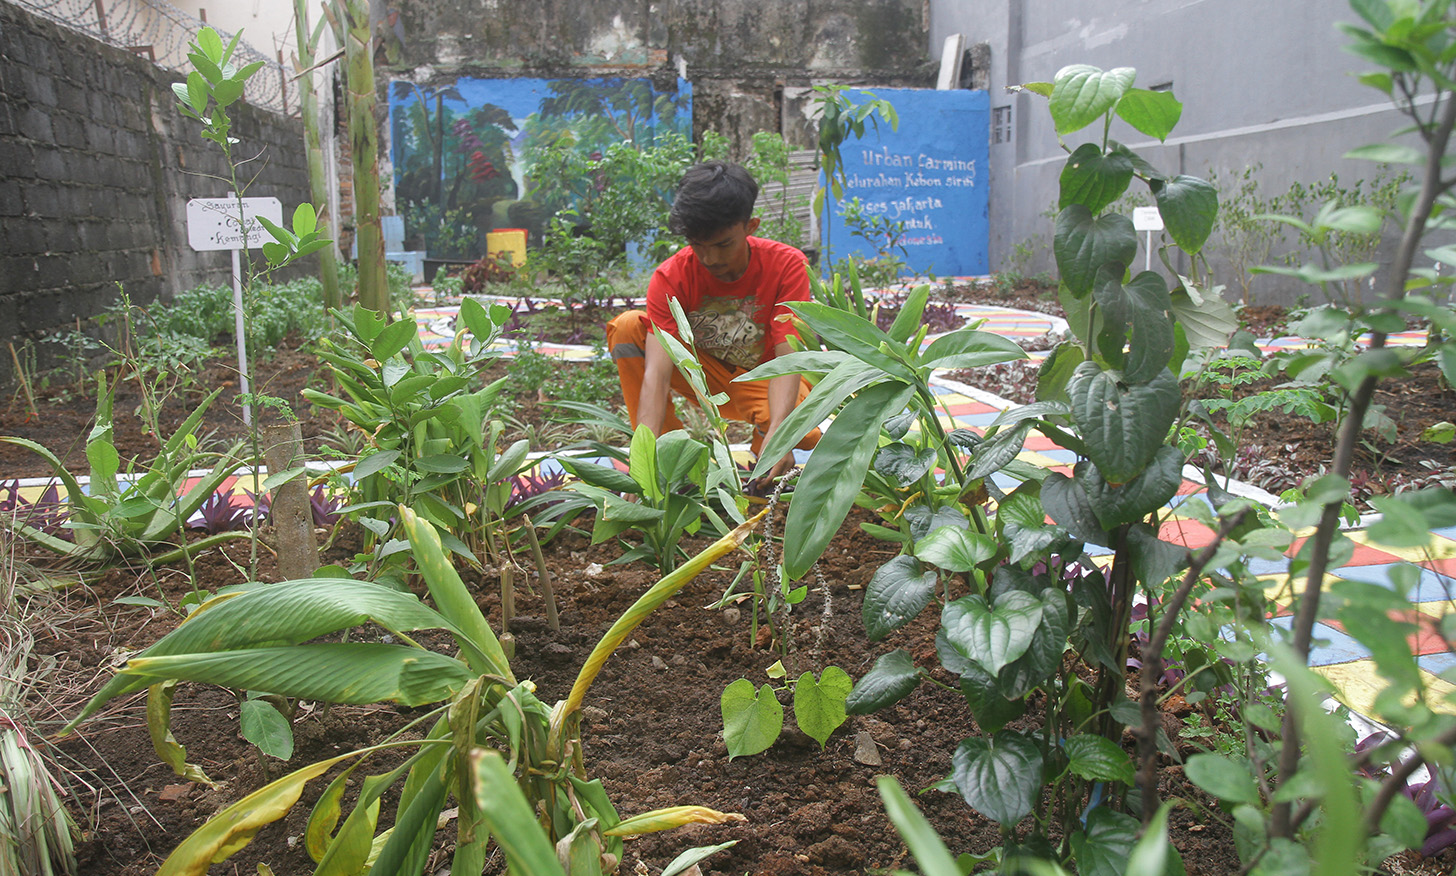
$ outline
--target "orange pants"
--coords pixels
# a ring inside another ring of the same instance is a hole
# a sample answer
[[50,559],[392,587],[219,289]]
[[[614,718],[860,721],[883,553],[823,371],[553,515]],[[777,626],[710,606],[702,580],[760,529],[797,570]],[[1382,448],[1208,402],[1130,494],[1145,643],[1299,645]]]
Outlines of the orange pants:
[[[767,394],[769,381],[733,382],[734,378],[747,372],[710,355],[703,355],[700,360],[710,393],[726,393],[729,400],[718,408],[724,418],[750,423],[754,428],[750,449],[757,455],[765,438],[770,416]],[[652,324],[644,310],[630,310],[614,318],[606,327],[607,348],[617,367],[625,402],[633,427],[638,423],[638,407],[645,370],[645,345]],[[673,368],[670,387],[696,405],[697,398],[681,372]],[[663,426],[664,432],[683,427],[673,410],[672,405],[667,405]],[[812,449],[821,437],[816,427],[797,444],[799,449]],[[803,402],[812,388],[807,380],[801,379],[797,404]]]

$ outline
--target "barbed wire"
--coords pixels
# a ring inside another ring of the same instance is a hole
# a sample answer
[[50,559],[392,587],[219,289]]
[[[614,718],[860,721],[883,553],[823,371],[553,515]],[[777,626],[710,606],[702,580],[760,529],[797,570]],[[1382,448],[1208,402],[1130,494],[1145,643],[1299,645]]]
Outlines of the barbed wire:
[[[186,57],[190,41],[206,23],[163,0],[10,0],[45,18],[111,45],[126,49],[169,69],[180,71],[191,69]],[[240,39],[233,55],[233,64],[240,66],[256,61],[265,62],[245,86],[245,99],[252,105],[283,114],[297,114],[297,94],[290,101],[284,66]],[[226,45],[234,35],[215,28]]]

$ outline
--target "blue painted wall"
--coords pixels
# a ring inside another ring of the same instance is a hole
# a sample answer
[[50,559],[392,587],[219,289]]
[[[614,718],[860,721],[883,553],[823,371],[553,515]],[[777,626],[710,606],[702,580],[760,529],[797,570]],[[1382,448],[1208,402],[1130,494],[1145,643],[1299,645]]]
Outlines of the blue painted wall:
[[[865,213],[906,224],[900,242],[909,272],[945,276],[978,275],[988,273],[989,141],[989,97],[986,91],[875,88],[872,96],[892,102],[899,119],[898,129],[867,127],[863,137],[840,146],[846,177],[842,202],[827,194],[823,222],[825,251],[835,261],[852,253],[869,258],[877,253],[872,245],[850,231],[843,218],[843,204],[858,197]],[[846,93],[856,104],[868,98],[864,92]]]

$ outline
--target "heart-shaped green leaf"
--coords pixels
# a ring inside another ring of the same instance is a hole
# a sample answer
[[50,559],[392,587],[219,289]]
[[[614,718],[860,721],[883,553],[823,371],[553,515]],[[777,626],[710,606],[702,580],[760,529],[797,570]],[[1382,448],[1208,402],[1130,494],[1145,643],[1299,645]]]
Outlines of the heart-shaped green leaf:
[[906,487],[924,477],[936,463],[938,453],[932,448],[918,449],[911,445],[898,441],[881,447],[876,453],[874,459],[874,470],[902,487]]
[[270,703],[259,699],[248,699],[241,704],[239,717],[241,735],[265,754],[283,760],[291,759],[294,747],[294,739],[289,721]]
[[1041,485],[1041,503],[1047,515],[1058,525],[1066,529],[1075,539],[1095,544],[1103,544],[1108,541],[1107,534],[1101,527],[1094,508],[1081,484],[1059,472],[1051,472]]
[[[1040,595],[1042,614],[1029,646],[1023,655],[1002,669],[997,676],[997,687],[1002,695],[1009,698],[1019,698],[1045,683],[1060,666],[1071,628],[1071,616],[1065,592],[1049,588]],[[997,599],[998,606],[1003,600],[1004,596]]]
[[1104,155],[1100,147],[1094,143],[1085,143],[1078,147],[1067,160],[1060,177],[1059,209],[1079,203],[1095,214],[1121,197],[1133,177],[1134,169],[1132,163],[1125,155],[1115,152]]
[[822,747],[828,738],[846,719],[845,702],[853,686],[852,680],[843,670],[835,666],[828,666],[823,671],[819,680],[815,680],[812,672],[804,672],[795,685],[793,703],[796,723],[804,733],[817,741]]
[[1104,371],[1094,362],[1085,362],[1077,368],[1068,386],[1073,418],[1080,430],[1089,456],[1110,484],[1127,483],[1143,471],[1164,442],[1169,428],[1176,417],[1181,397],[1178,381],[1164,368],[1150,382],[1129,385],[1117,371]]
[[769,748],[777,738],[783,726],[783,708],[768,683],[755,691],[753,684],[747,679],[740,678],[726,687],[720,701],[724,727],[724,734],[730,760],[738,756],[757,754]]
[[1085,832],[1079,831],[1072,835],[1072,848],[1081,876],[1123,876],[1125,866],[1136,842],[1139,824],[1136,819],[1124,813],[1116,812],[1107,806],[1098,806],[1088,813]]
[[1152,181],[1151,185],[1167,232],[1182,249],[1189,253],[1199,252],[1210,234],[1218,211],[1217,190],[1208,182],[1192,176],[1180,175],[1166,181]]
[[980,731],[986,734],[993,734],[1000,731],[1009,722],[1025,713],[1026,703],[1023,699],[1009,699],[1002,694],[998,687],[996,678],[987,673],[976,664],[967,661],[965,671],[961,673],[959,685]]
[[1130,219],[1120,214],[1113,213],[1094,218],[1093,213],[1081,204],[1071,204],[1059,212],[1055,223],[1053,252],[1062,281],[1076,298],[1082,298],[1092,291],[1098,269],[1110,262],[1125,267],[1133,262],[1138,248],[1137,234]]
[[867,586],[862,607],[862,615],[867,635],[871,641],[878,641],[914,618],[928,605],[934,594],[937,575],[932,571],[922,571],[920,563],[913,557],[900,554],[884,564],[875,572]]
[[907,696],[919,683],[920,673],[909,653],[903,650],[895,650],[879,657],[871,670],[855,685],[846,702],[846,711],[850,714],[868,714],[892,704]]
[[935,530],[915,545],[915,555],[924,561],[951,572],[968,572],[981,563],[994,557],[997,552],[997,545],[988,535],[972,532],[965,528],[946,525]]
[[1064,746],[1071,770],[1084,778],[1096,781],[1117,781],[1132,785],[1135,775],[1134,765],[1128,754],[1107,738],[1095,734],[1085,733],[1067,739]]
[[951,780],[966,802],[976,811],[1006,827],[1013,826],[1029,813],[1042,786],[1042,757],[1034,740],[1016,731],[1002,730],[989,737],[976,737],[963,741],[954,754]]
[[1222,801],[1257,805],[1261,802],[1254,776],[1246,763],[1237,762],[1221,755],[1209,753],[1200,753],[1189,757],[1184,766],[1185,775],[1203,790]]
[[1096,467],[1079,462],[1074,476],[1085,492],[1102,528],[1108,530],[1139,520],[1163,507],[1176,493],[1182,482],[1182,454],[1173,446],[1163,444],[1145,470],[1128,482],[1118,486],[1109,485]]
[[1132,85],[1136,71],[1132,68],[1122,67],[1107,71],[1088,65],[1078,64],[1062,68],[1055,76],[1049,106],[1058,136],[1079,130],[1096,121],[1115,106]]
[[1137,130],[1161,141],[1165,140],[1181,117],[1182,105],[1170,91],[1152,91],[1144,89],[1131,88],[1123,95],[1116,108],[1117,115]]
[[1043,603],[1034,596],[1019,591],[1004,594],[992,608],[981,596],[974,594],[962,597],[946,605],[942,613],[942,625],[951,644],[989,673],[996,674],[1005,666],[1023,655],[1029,647],[1042,616]]
[[996,518],[1002,542],[1010,546],[1010,562],[1020,563],[1029,557],[1038,556],[1060,542],[1068,540],[1069,536],[1065,529],[1046,522],[1046,513],[1040,499],[1041,484],[1029,480],[997,505]]

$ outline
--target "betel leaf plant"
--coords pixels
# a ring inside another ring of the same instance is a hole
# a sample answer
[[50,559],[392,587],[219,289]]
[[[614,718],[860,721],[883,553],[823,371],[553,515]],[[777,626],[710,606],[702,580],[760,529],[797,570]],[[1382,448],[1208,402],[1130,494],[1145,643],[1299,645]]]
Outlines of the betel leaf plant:
[[[586,776],[580,722],[581,704],[603,665],[643,619],[707,567],[738,547],[758,522],[744,523],[648,589],[604,634],[585,661],[566,699],[550,707],[537,698],[531,681],[516,679],[503,646],[453,567],[434,527],[402,504],[396,508],[432,604],[390,586],[344,578],[317,578],[273,584],[250,584],[206,602],[173,632],[128,660],[62,732],[68,732],[116,696],[147,690],[149,730],[170,740],[170,686],[181,680],[266,691],[279,696],[341,705],[386,702],[435,708],[379,744],[307,765],[254,791],[212,817],[171,851],[159,874],[200,876],[248,844],[260,827],[284,817],[298,803],[308,783],[341,766],[312,807],[304,840],[321,873],[421,874],[430,860],[439,826],[454,821],[452,872],[482,873],[494,841],[514,861],[526,845],[555,851],[518,871],[593,876],[618,872],[623,838],[693,823],[718,823],[742,817],[695,806],[675,806],[623,819],[601,785]],[[397,644],[333,641],[335,634],[370,623],[392,632]],[[503,798],[519,799],[535,817],[534,824],[505,829],[495,804]],[[459,649],[454,656],[421,646],[410,633],[441,629]],[[403,761],[372,775],[363,769],[373,755],[393,749],[409,752]],[[179,755],[171,765],[180,772],[189,769]],[[453,798],[454,819],[443,814]]]
[[[1422,361],[1434,361],[1449,383],[1456,369],[1456,313],[1436,295],[1450,286],[1439,267],[1456,263],[1449,245],[1432,245],[1432,232],[1449,232],[1456,224],[1456,177],[1449,169],[1456,118],[1456,7],[1450,0],[1420,2],[1352,1],[1358,21],[1340,25],[1352,53],[1376,67],[1359,79],[1384,94],[1410,123],[1389,141],[1355,148],[1346,157],[1409,166],[1412,180],[1397,196],[1393,217],[1402,235],[1383,276],[1373,263],[1337,264],[1303,271],[1305,280],[1322,285],[1337,278],[1384,289],[1370,305],[1348,298],[1319,312],[1324,337],[1369,338],[1364,346],[1323,344],[1305,352],[1303,367],[1323,372],[1338,400],[1339,426],[1328,470],[1306,482],[1279,517],[1284,526],[1313,528],[1289,566],[1298,597],[1289,633],[1262,644],[1288,682],[1290,696],[1283,720],[1266,727],[1267,749],[1241,759],[1202,755],[1188,761],[1188,775],[1228,810],[1247,873],[1355,872],[1402,848],[1420,848],[1432,824],[1403,790],[1412,774],[1426,763],[1449,776],[1456,741],[1455,697],[1428,677],[1409,643],[1419,636],[1432,637],[1456,651],[1456,617],[1442,600],[1426,601],[1444,586],[1437,573],[1413,563],[1436,567],[1430,531],[1456,524],[1456,495],[1444,488],[1413,490],[1372,500],[1381,514],[1362,539],[1412,561],[1391,567],[1388,585],[1329,576],[1356,547],[1340,527],[1341,510],[1351,499],[1350,469],[1381,378],[1403,374]],[[1379,683],[1360,706],[1391,729],[1383,741],[1352,749],[1349,731],[1326,715],[1327,683],[1306,667],[1319,621],[1329,619],[1370,652]],[[1388,335],[1405,329],[1409,317],[1426,321],[1430,335],[1424,348],[1392,347]],[[1326,211],[1316,220],[1331,228],[1354,222],[1366,228],[1388,219],[1367,207],[1341,216]],[[1448,668],[1440,680],[1456,681]]]
[[[1023,86],[1047,97],[1059,138],[1093,127],[1100,137],[1066,148],[1053,247],[1073,340],[1056,349],[1041,369],[1035,403],[1005,412],[983,435],[941,427],[928,377],[934,368],[990,365],[1022,354],[968,327],[920,348],[925,292],[916,291],[888,333],[858,315],[813,302],[794,309],[827,350],[799,352],[748,375],[762,378],[775,368],[823,374],[810,397],[774,437],[788,445],[825,414],[835,416],[793,495],[786,527],[785,572],[792,577],[808,569],[857,497],[885,520],[871,531],[901,543],[901,553],[876,571],[866,590],[863,621],[872,640],[888,639],[934,602],[940,603],[939,666],[956,677],[980,732],[959,745],[942,785],[1004,828],[1003,865],[1024,857],[1074,860],[1083,873],[1110,873],[1131,847],[1152,801],[1135,806],[1136,762],[1120,745],[1124,728],[1139,723],[1140,709],[1125,696],[1132,605],[1138,595],[1156,604],[1169,595],[1165,583],[1189,560],[1186,548],[1159,539],[1158,516],[1182,483],[1183,455],[1171,441],[1184,410],[1179,378],[1193,350],[1225,343],[1234,326],[1230,308],[1172,270],[1172,249],[1195,260],[1217,217],[1217,193],[1202,179],[1164,173],[1111,136],[1117,120],[1159,141],[1168,137],[1182,109],[1172,94],[1134,88],[1135,70],[1075,66],[1063,69],[1053,82]],[[899,648],[882,656],[849,696],[850,713],[871,712],[904,698],[928,673]],[[1159,253],[1165,273],[1134,270],[1139,239],[1129,218],[1108,210],[1137,179],[1151,191],[1171,240]],[[1015,460],[1033,428],[1079,456],[1070,473],[1040,471]],[[1010,729],[1034,700],[1045,705],[1039,726]],[[1031,830],[1012,833],[1029,814]]]

